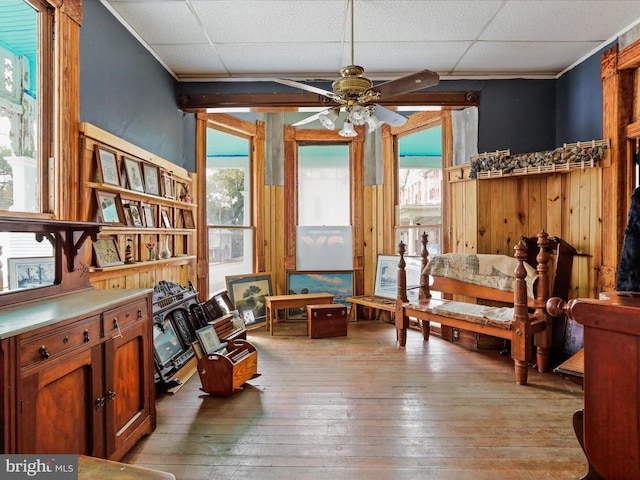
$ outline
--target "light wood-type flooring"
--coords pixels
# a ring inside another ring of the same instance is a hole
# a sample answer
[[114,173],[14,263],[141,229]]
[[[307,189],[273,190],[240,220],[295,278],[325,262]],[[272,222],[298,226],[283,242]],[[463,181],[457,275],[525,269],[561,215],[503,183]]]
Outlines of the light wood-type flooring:
[[309,339],[304,323],[277,324],[276,335],[271,337],[262,329],[250,331],[247,339],[258,348],[260,377],[250,381],[243,391],[225,399],[202,394],[197,373],[175,394],[160,396],[157,401],[158,429],[138,443],[122,461],[173,472],[179,480],[384,480],[388,479],[505,480],[575,479],[586,473],[587,463],[572,430],[572,413],[583,405],[580,387],[552,373],[540,374],[530,368],[528,387],[515,385],[512,361],[493,351],[478,353],[433,337],[425,343],[418,331],[409,330],[406,348],[396,346],[394,325],[376,321],[350,322],[347,337]]

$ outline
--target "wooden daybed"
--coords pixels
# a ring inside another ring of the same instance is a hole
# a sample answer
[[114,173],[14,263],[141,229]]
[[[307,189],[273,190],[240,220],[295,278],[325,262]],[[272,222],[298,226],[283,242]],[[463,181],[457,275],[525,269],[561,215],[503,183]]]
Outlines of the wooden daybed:
[[[514,361],[516,382],[523,385],[527,383],[528,364],[532,359],[533,340],[535,339],[537,368],[541,373],[549,370],[549,351],[552,339],[552,324],[544,306],[549,297],[550,285],[548,269],[549,257],[548,251],[549,245],[548,234],[543,230],[537,236],[538,253],[535,257],[535,271],[527,262],[527,246],[522,238],[515,247],[515,257],[500,256],[466,255],[447,257],[454,254],[436,255],[430,264],[426,246],[427,238],[423,235],[422,262],[423,266],[418,303],[408,303],[405,264],[405,245],[401,242],[399,246],[398,290],[395,319],[398,341],[402,347],[406,344],[406,332],[409,325],[409,317],[416,318],[426,341],[429,337],[430,321],[472,332],[482,333],[511,341],[511,356]],[[432,298],[431,291],[438,291],[444,294],[458,295],[507,304],[511,307],[496,307],[449,300]],[[494,261],[502,264],[502,270],[492,277],[478,273],[490,268],[495,274]],[[558,271],[553,276],[555,281],[567,281],[565,272]],[[504,271],[510,260],[515,266],[511,279]],[[485,259],[490,264],[485,267],[479,266]],[[465,262],[465,266],[459,270],[457,262]],[[556,266],[560,265],[560,259],[556,259]],[[482,285],[487,280],[491,286]],[[429,277],[433,283],[429,286]]]

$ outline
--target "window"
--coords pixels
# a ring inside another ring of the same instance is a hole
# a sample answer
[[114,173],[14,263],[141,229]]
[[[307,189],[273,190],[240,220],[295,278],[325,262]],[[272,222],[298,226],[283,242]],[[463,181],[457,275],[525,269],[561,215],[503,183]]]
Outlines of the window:
[[431,254],[440,253],[441,248],[442,212],[442,133],[442,126],[437,126],[399,138],[398,142],[399,146],[398,173],[398,211],[399,215],[398,242],[402,241],[407,245],[407,255],[419,255],[422,247],[421,242],[421,232],[426,232],[429,238],[428,249]]
[[0,210],[40,213],[44,211],[43,200],[48,196],[45,161],[51,154],[48,138],[51,122],[51,89],[53,71],[51,45],[53,18],[44,0],[3,0],[0,4],[0,64],[2,71],[0,78]]
[[254,243],[251,210],[251,174],[250,141],[245,138],[229,134],[212,128],[207,128],[206,185],[206,203],[208,240],[209,288],[210,295],[225,288],[225,276],[253,273],[254,269],[253,261],[254,257],[253,248]]

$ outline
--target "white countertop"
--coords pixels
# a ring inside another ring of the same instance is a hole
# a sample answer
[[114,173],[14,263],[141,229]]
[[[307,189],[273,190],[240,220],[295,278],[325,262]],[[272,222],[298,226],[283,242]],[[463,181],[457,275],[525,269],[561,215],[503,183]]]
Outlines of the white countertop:
[[111,289],[107,290],[91,288],[59,296],[50,297],[14,306],[7,307],[0,309],[0,340],[18,335],[39,328],[57,323],[72,318],[90,314],[154,291],[150,288],[142,289]]

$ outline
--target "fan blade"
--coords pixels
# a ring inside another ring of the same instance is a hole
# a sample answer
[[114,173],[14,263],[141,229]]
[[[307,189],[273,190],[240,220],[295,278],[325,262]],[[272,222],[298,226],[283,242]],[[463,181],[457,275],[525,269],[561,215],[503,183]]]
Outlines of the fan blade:
[[408,118],[394,111],[380,105],[376,104],[374,114],[380,121],[388,124],[394,127],[403,126],[408,120]]
[[379,92],[381,97],[385,98],[385,99],[436,85],[439,83],[439,75],[427,69],[376,85],[371,90]]
[[327,97],[331,99],[338,104],[342,104],[347,103],[341,98],[332,92],[299,82],[291,80],[283,79],[274,79],[275,82],[296,88],[319,94]]
[[314,121],[318,119],[320,115],[332,109],[333,108],[330,108],[323,110],[305,118],[297,122],[292,124],[294,127],[306,124]]

